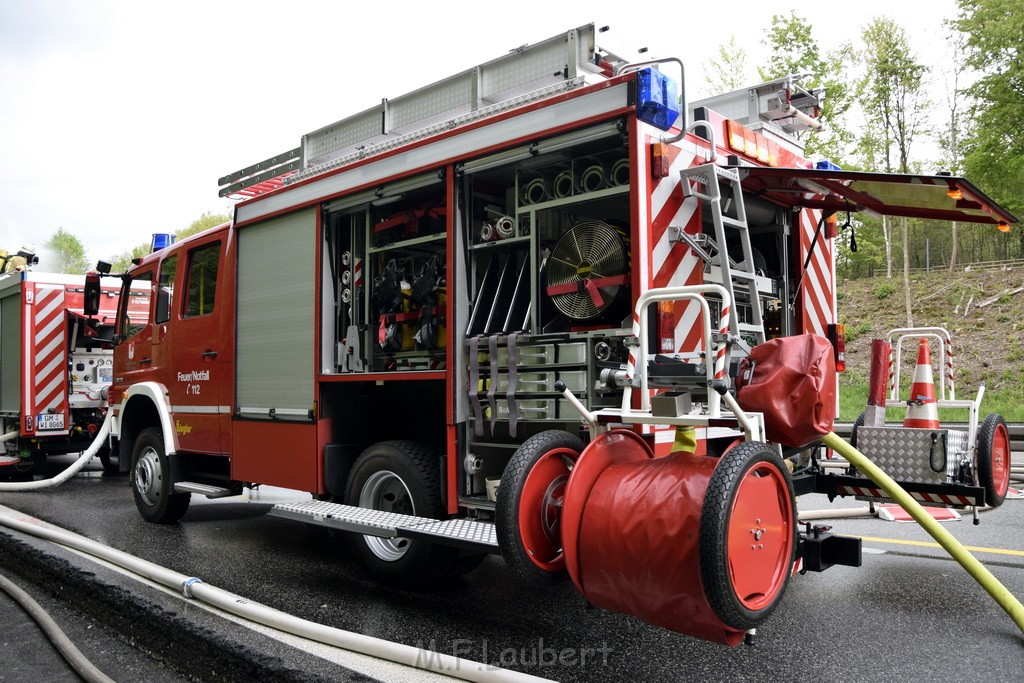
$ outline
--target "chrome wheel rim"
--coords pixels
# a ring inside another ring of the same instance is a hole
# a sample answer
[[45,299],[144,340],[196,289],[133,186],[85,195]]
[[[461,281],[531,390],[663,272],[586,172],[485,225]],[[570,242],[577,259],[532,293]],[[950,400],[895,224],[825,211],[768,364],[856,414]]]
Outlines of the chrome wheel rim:
[[[378,471],[370,476],[361,489],[358,506],[381,511],[407,515],[415,515],[415,509],[410,492],[402,479],[392,471]],[[403,537],[387,538],[372,536],[364,536],[364,540],[372,553],[382,561],[395,562],[404,557],[410,547],[410,540]]]
[[162,480],[162,473],[159,455],[154,448],[148,447],[141,454],[135,467],[133,479],[135,489],[144,503],[149,506],[156,506],[160,497],[160,487]]

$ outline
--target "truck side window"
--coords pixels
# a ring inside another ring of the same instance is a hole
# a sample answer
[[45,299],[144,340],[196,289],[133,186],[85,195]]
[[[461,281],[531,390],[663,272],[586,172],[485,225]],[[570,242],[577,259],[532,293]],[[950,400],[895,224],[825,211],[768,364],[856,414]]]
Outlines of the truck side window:
[[197,248],[189,253],[189,258],[187,280],[187,296],[184,317],[194,317],[211,313],[214,308],[219,257],[220,243],[218,242]]
[[149,321],[153,273],[149,272],[135,274],[129,287],[130,294],[124,309],[126,314],[123,319],[122,338],[126,339],[136,334],[146,327]]
[[173,295],[174,280],[177,262],[177,254],[173,254],[163,260],[160,266],[158,286],[158,300],[155,317],[155,323],[159,324],[169,321]]

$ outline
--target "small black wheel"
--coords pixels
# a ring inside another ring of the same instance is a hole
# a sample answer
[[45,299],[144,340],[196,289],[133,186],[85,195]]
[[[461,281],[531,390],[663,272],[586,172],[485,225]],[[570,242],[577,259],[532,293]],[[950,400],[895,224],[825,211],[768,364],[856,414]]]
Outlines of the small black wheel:
[[191,493],[173,493],[169,459],[165,453],[162,435],[158,428],[147,428],[141,432],[136,441],[132,459],[132,487],[136,505],[143,518],[153,523],[171,523],[180,519],[189,508]]
[[763,622],[777,606],[789,581],[795,556],[797,519],[792,481],[786,467],[774,449],[761,442],[744,442],[729,450],[720,460],[710,478],[702,507],[699,528],[699,564],[701,580],[709,605],[723,623],[738,630],[748,630]]
[[857,437],[858,429],[864,426],[865,420],[865,413],[863,410],[858,416],[854,422],[851,431],[850,441],[849,442],[855,449],[857,445]]
[[1002,505],[1009,488],[1011,451],[1006,423],[1000,414],[988,414],[978,431],[977,438],[975,469],[977,473],[978,485],[985,489],[986,503],[993,508]]
[[[349,505],[407,515],[439,519],[445,515],[445,509],[441,495],[439,457],[426,446],[412,441],[388,441],[375,444],[363,451],[353,464],[346,487],[345,501]],[[352,550],[369,574],[379,582],[396,585],[421,585],[439,580],[451,574],[460,555],[456,548],[403,537],[387,538],[353,533],[349,538]]]
[[504,470],[496,501],[495,522],[499,545],[503,555],[515,574],[528,584],[539,587],[545,587],[562,583],[568,578],[561,538],[561,507],[570,471],[585,446],[579,438],[564,431],[548,430],[529,437],[515,452]]
[[41,475],[45,474],[46,469],[45,465],[46,461],[45,453],[37,452],[32,455],[23,459],[11,466],[21,479],[29,481],[33,479],[35,475],[39,474]]
[[119,473],[119,462],[117,458],[112,456],[109,444],[101,447],[98,451],[96,455],[100,462],[104,473],[109,474],[115,474]]

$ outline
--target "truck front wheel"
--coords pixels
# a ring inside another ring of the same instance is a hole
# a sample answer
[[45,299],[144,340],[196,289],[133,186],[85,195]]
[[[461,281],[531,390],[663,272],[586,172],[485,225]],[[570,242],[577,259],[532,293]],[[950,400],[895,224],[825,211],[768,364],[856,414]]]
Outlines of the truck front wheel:
[[164,448],[161,432],[155,428],[149,428],[142,431],[135,443],[132,461],[132,486],[135,503],[142,517],[148,521],[158,523],[171,523],[180,519],[187,511],[190,501],[191,493],[173,493],[173,485],[170,474],[170,464]]
[[[409,441],[388,441],[369,446],[356,460],[349,475],[345,498],[346,504],[397,514],[440,519],[445,511],[441,497],[439,457],[422,444]],[[452,574],[459,556],[457,548],[433,544],[423,540],[400,537],[388,538],[369,535],[352,534],[350,540],[352,550],[369,574],[382,583],[401,585],[418,585],[432,582]]]

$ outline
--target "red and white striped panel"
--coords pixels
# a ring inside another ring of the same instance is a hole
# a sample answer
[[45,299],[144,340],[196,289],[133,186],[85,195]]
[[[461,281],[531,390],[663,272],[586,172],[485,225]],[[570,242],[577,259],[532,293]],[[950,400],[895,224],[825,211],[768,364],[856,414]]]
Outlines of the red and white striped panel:
[[[651,236],[652,240],[651,261],[651,287],[661,287],[699,284],[703,282],[704,262],[682,242],[673,241],[673,228],[681,228],[691,235],[701,233],[701,216],[696,198],[683,199],[680,171],[691,166],[705,163],[704,152],[691,143],[683,141],[680,147],[670,147],[669,152],[672,159],[668,176],[657,181],[651,191]],[[675,322],[675,347],[678,352],[692,352],[702,350],[701,328],[699,324],[700,306],[693,302],[679,302],[674,306],[673,315]]]
[[[28,318],[25,330],[24,349],[25,376],[23,403],[25,415],[34,417],[33,429],[46,428],[40,433],[51,434],[62,434],[68,431],[67,331],[64,287],[36,285],[33,297],[26,293],[26,311]],[[40,420],[42,415],[52,415],[45,426]],[[63,419],[56,419],[59,414]],[[24,426],[28,428],[27,420]]]
[[[973,505],[977,502],[972,498],[965,496],[932,493],[908,492],[910,496],[919,502],[927,504],[966,505]],[[870,487],[848,486],[840,486],[836,488],[840,495],[851,495],[872,498],[889,499],[888,495],[880,489]]]
[[[836,307],[834,260],[834,240],[826,239],[822,229],[802,281],[801,302],[802,314],[801,331],[827,337],[827,326],[836,321],[835,311]],[[821,217],[821,212],[816,210],[805,210],[800,213],[799,221],[800,245],[800,266],[806,261]]]
[[[649,205],[650,229],[649,233],[650,257],[646,286],[656,288],[699,284],[703,282],[704,263],[685,243],[673,239],[674,228],[680,228],[691,234],[701,233],[701,216],[697,199],[693,197],[684,200],[681,184],[680,171],[694,165],[705,163],[705,153],[692,143],[684,140],[668,148],[670,168],[667,176],[651,183]],[[702,350],[702,339],[700,321],[700,305],[688,301],[672,303],[672,319],[674,323],[673,347],[680,352],[693,352]],[[654,434],[656,456],[668,455],[675,441],[675,428],[656,428]],[[706,429],[700,428],[696,436],[698,453],[705,452]]]

